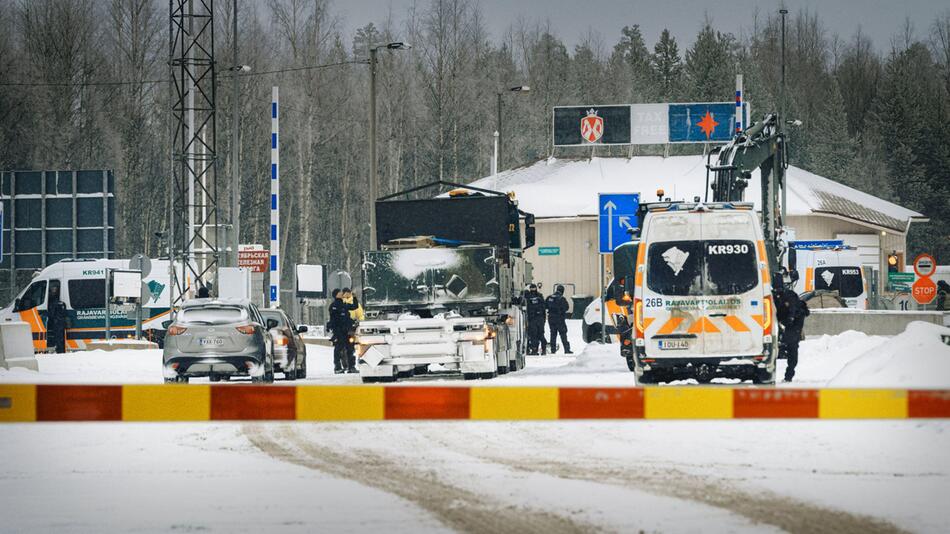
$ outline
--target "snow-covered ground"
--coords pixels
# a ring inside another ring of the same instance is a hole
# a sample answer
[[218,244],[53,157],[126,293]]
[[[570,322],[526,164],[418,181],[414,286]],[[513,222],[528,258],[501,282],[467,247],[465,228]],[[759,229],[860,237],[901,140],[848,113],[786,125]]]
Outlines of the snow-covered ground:
[[[950,487],[950,421],[725,421],[645,421],[294,423],[282,424],[157,423],[11,424],[0,427],[0,531],[116,532],[120,531],[415,532],[438,531],[507,532],[645,531],[650,532],[807,532],[950,531],[950,509],[944,503]],[[950,347],[939,343],[940,327],[913,325],[904,335],[887,338],[852,332],[803,341],[795,387],[886,385],[893,387],[950,387]],[[160,383],[160,351],[91,352],[39,357],[40,371],[0,370],[0,382],[71,383]],[[614,346],[584,345],[575,321],[570,329],[575,356],[529,357],[528,369],[478,385],[634,385],[634,380]],[[308,384],[359,383],[358,375],[333,375],[330,349],[312,347]],[[454,378],[434,378],[405,383],[470,384]]]
[[21,424],[4,426],[0,449],[0,531],[116,532],[120,531],[325,532],[416,532],[420,531],[521,532],[635,531],[658,532],[881,532],[885,531],[948,532],[950,512],[944,501],[950,489],[950,427],[946,422],[880,421],[736,421],[590,422],[566,421],[539,423],[433,422],[350,424]]
[[[950,335],[950,328],[914,322],[906,333],[894,337],[870,336],[860,332],[850,331],[837,335],[806,339],[800,345],[800,359],[794,382],[777,387],[822,387],[828,385],[847,387],[913,387],[950,388],[950,347],[940,342],[940,335]],[[569,321],[569,336],[575,355],[553,355],[527,357],[527,369],[491,380],[476,382],[482,386],[530,385],[576,386],[635,386],[634,375],[628,370],[616,344],[601,345],[597,343],[585,345],[580,336],[580,321]],[[161,350],[120,350],[115,352],[92,351],[61,355],[39,355],[39,372],[22,369],[0,370],[0,383],[162,383]],[[277,384],[355,384],[361,382],[358,375],[334,375],[331,347],[308,345],[308,379],[302,382],[284,382],[279,380]],[[455,377],[438,376],[413,379],[400,384],[435,383],[442,385],[472,385]],[[786,362],[779,360],[779,377],[783,376]],[[730,381],[717,379],[724,384]]]

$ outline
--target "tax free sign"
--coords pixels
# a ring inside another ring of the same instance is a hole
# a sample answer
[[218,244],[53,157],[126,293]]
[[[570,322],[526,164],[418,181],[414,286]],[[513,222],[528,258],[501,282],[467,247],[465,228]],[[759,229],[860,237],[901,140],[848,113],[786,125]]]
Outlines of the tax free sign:
[[[553,146],[628,145],[651,144],[729,142],[735,134],[737,104],[726,102],[707,103],[667,103],[597,106],[560,106],[553,109]],[[749,108],[748,103],[742,103],[742,127],[748,126]]]

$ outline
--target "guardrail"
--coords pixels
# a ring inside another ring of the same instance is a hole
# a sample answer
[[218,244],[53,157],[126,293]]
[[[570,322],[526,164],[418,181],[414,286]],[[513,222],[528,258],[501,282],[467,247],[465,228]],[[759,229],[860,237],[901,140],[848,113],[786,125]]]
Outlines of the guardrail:
[[869,335],[897,335],[903,333],[910,323],[916,321],[921,321],[939,325],[945,325],[947,312],[927,311],[862,310],[840,309],[817,309],[811,311],[811,315],[806,319],[804,331],[806,336],[835,335],[851,330],[863,332]]
[[0,385],[0,422],[83,421],[243,421],[247,420],[298,421],[463,420],[654,419],[873,419],[950,418],[950,390],[856,389],[785,389],[730,387],[650,387],[646,388],[518,387],[337,386],[193,385]]

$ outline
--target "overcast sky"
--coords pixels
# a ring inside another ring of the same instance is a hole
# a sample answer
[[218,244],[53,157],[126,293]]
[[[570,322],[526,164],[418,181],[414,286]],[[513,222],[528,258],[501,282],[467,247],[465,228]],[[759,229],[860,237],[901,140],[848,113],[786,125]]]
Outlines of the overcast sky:
[[[649,48],[656,42],[663,28],[669,28],[683,49],[691,43],[701,24],[705,13],[709,13],[717,29],[740,36],[743,30],[751,28],[755,10],[763,20],[767,14],[777,12],[782,2],[778,0],[719,0],[711,1],[689,0],[478,0],[493,40],[497,40],[513,21],[523,16],[529,21],[550,21],[553,28],[570,48],[583,39],[589,29],[599,33],[608,51],[619,38],[621,27],[639,23]],[[871,36],[878,50],[889,50],[891,38],[898,32],[906,17],[914,24],[917,37],[926,37],[936,14],[950,10],[950,3],[946,0],[793,0],[784,2],[792,16],[799,10],[817,11],[829,31],[849,40],[860,24],[864,33]],[[420,6],[428,5],[428,0],[334,0],[334,11],[343,16],[343,31],[351,37],[353,30],[371,21],[378,23],[391,11],[399,22],[403,20],[408,7],[415,3]]]

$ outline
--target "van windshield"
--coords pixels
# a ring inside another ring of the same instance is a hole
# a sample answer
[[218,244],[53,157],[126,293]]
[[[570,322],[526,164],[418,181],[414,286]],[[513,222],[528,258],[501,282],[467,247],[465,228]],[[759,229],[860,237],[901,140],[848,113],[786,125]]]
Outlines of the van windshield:
[[755,248],[751,241],[735,240],[694,240],[690,241],[671,241],[650,244],[648,255],[647,286],[653,291],[662,295],[681,296],[724,295],[741,294],[754,288],[758,283],[758,278]]

